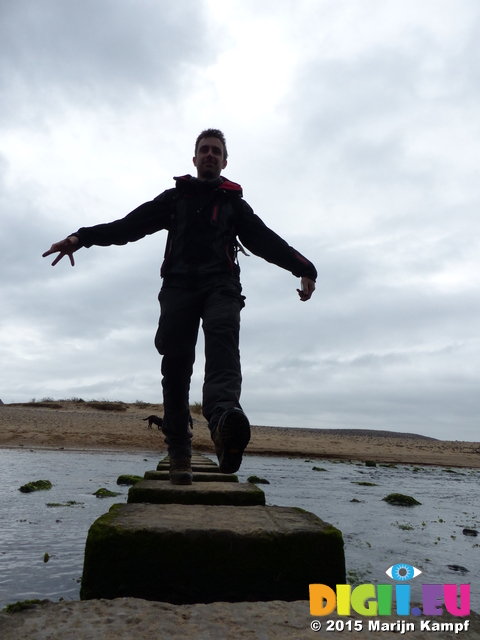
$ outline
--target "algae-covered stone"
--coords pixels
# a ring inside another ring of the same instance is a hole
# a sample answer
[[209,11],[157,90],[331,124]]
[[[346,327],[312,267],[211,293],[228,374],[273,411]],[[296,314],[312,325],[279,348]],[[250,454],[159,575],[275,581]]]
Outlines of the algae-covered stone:
[[[219,467],[212,462],[205,462],[201,461],[196,463],[193,459],[192,461],[191,466],[193,472],[206,472],[211,474],[215,473],[221,475]],[[169,462],[161,462],[157,464],[156,470],[160,472],[169,472]]]
[[102,498],[115,497],[122,494],[117,492],[113,492],[105,488],[101,488],[92,494],[94,495],[98,498]]
[[9,613],[18,613],[25,610],[34,608],[38,605],[41,605],[49,603],[49,600],[32,599],[30,600],[18,601],[12,604],[7,604],[3,610],[4,612]]
[[270,482],[266,479],[253,475],[254,476],[249,476],[247,480],[249,483],[256,484],[270,484]]
[[413,497],[398,493],[392,493],[382,499],[388,503],[395,506],[401,506],[410,507],[422,504]]
[[360,486],[379,486],[375,483],[374,483],[366,481],[353,481],[355,482],[351,482]]
[[120,475],[117,480],[117,484],[120,485],[125,485],[130,486],[134,485],[144,479],[141,476],[124,474],[125,475]]
[[38,481],[33,481],[26,484],[20,487],[19,490],[24,493],[28,493],[36,491],[44,490],[48,490],[52,488],[52,483],[47,480],[36,480]]
[[169,482],[159,482],[155,480],[144,480],[130,488],[128,496],[128,503],[178,504],[231,505],[245,506],[260,505],[265,505],[265,495],[263,491],[253,484],[228,482],[195,482],[195,473],[193,485],[174,485]]
[[103,598],[134,597],[176,604],[283,600],[309,600],[309,584],[325,584],[335,589],[336,584],[346,584],[344,548],[341,532],[311,513],[289,507],[134,504],[116,504],[90,527],[87,539],[80,596],[82,600]]
[[[238,477],[234,474],[223,474],[216,471],[211,472],[202,470],[192,465],[193,477],[193,482],[211,483],[212,482],[231,482],[238,483]],[[144,477],[145,480],[150,480],[169,481],[169,471],[168,470],[154,470],[146,471]]]
[[46,503],[46,506],[50,508],[57,507],[62,507],[81,506],[85,504],[82,502],[77,502],[73,500],[71,500],[64,503]]

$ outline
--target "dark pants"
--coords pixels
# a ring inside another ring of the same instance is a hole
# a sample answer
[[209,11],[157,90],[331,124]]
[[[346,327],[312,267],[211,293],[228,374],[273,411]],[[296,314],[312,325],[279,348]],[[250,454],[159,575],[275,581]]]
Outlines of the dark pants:
[[189,390],[195,355],[195,348],[201,318],[205,339],[205,375],[202,404],[204,417],[208,420],[210,431],[214,429],[220,417],[227,409],[235,407],[241,408],[239,402],[242,383],[239,346],[240,312],[244,305],[240,284],[233,281],[219,281],[214,284],[194,289],[164,286],[159,295],[161,313],[155,341],[156,348],[163,357],[162,362],[164,413],[162,428],[170,456],[176,458],[191,455],[191,434],[189,427]]

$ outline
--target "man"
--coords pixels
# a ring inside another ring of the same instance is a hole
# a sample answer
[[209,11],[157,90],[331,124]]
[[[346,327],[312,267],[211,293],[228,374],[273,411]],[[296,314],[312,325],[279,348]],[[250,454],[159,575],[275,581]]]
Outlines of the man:
[[193,477],[191,469],[191,432],[189,428],[189,391],[200,319],[205,337],[205,374],[202,409],[207,419],[222,473],[234,473],[239,469],[244,451],[250,439],[250,424],[239,403],[242,383],[239,348],[240,312],[244,305],[237,254],[243,247],[301,278],[300,301],[309,300],[315,288],[316,270],[312,263],[296,251],[264,224],[243,199],[241,186],[220,176],[227,165],[227,149],[224,134],[217,129],[206,129],[197,138],[193,163],[197,171],[197,178],[187,175],[175,178],[176,186],[137,208],[124,218],[113,222],[80,229],[63,240],[54,244],[43,256],[59,253],[52,266],[66,255],[74,267],[73,253],[82,247],[120,245],[137,240],[163,229],[169,230],[161,273],[163,283],[159,296],[161,311],[155,344],[162,357],[162,382],[164,402],[163,430],[170,458],[170,481],[174,484],[191,484]]

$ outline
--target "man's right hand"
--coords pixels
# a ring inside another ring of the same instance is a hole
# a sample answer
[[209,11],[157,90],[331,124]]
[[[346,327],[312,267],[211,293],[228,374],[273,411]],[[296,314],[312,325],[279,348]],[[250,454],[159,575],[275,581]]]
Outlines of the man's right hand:
[[78,244],[78,240],[77,236],[69,236],[63,240],[53,244],[50,249],[46,252],[42,254],[42,257],[46,257],[54,253],[59,253],[59,254],[52,263],[52,266],[55,266],[66,254],[69,257],[71,265],[74,266],[73,253],[77,250],[76,245]]

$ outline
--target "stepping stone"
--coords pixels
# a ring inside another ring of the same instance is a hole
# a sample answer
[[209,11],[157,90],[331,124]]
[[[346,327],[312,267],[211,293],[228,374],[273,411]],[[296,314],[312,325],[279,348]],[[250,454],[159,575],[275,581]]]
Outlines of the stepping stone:
[[249,483],[227,482],[201,483],[189,485],[174,485],[169,482],[160,482],[156,480],[143,480],[130,488],[128,495],[128,503],[182,504],[225,505],[239,505],[244,506],[265,504],[265,497],[264,492],[254,485]]
[[[215,473],[220,473],[219,465],[205,456],[200,454],[192,453],[191,465],[193,471]],[[169,471],[169,458],[168,456],[159,461],[157,467],[157,471]]]
[[[220,470],[218,466],[213,463],[211,464],[205,464],[202,462],[197,463],[192,461],[191,468],[192,466],[192,471],[215,473],[220,474]],[[162,462],[157,465],[156,470],[159,471],[167,471],[168,473],[169,467],[169,463],[164,463]]]
[[[197,462],[214,465],[217,466],[217,463],[209,458],[208,458],[202,454],[194,453],[193,452],[191,458],[192,462]],[[169,463],[169,456],[167,454],[167,456],[163,458],[158,462],[161,463]]]
[[[196,467],[192,467],[193,475],[193,482],[231,482],[238,483],[238,477],[234,474],[225,474],[200,471],[198,471]],[[150,471],[145,472],[144,477],[147,480],[156,480],[169,481],[169,474],[168,470]]]
[[177,604],[282,600],[309,600],[309,584],[325,584],[335,589],[336,584],[346,584],[344,548],[341,532],[311,513],[291,507],[186,505],[172,504],[117,504],[93,523],[88,533],[80,596],[82,600],[105,598],[134,597]]

